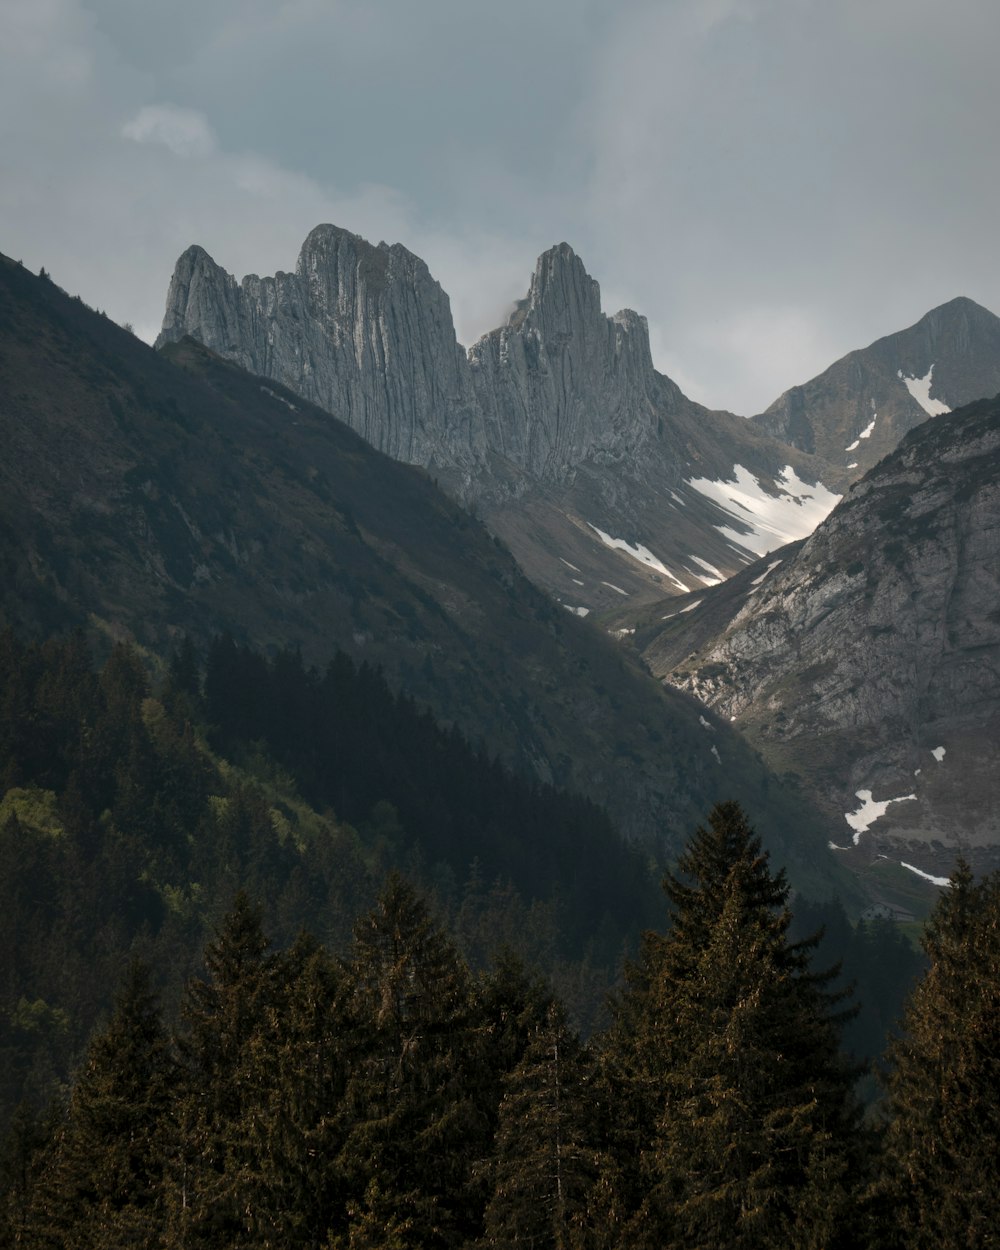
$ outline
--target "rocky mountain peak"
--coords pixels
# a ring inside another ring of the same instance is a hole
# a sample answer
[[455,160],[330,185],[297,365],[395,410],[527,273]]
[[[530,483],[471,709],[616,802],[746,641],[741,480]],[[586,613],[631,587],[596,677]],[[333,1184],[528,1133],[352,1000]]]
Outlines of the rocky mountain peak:
[[537,480],[562,482],[570,479],[581,464],[593,456],[616,458],[637,453],[650,429],[652,406],[650,396],[657,388],[645,319],[627,310],[609,318],[601,309],[600,288],[568,243],[560,243],[539,256],[527,293],[505,325],[481,338],[469,351],[476,391],[485,416],[489,444]]
[[928,312],[916,324],[848,354],[810,382],[791,388],[754,421],[765,431],[805,451],[817,453],[831,465],[828,484],[841,491],[896,447],[905,433],[927,420],[973,401],[1000,392],[1000,318],[966,297],[958,297]]
[[256,374],[273,378],[338,416],[380,450],[409,463],[466,468],[483,454],[482,430],[465,355],[456,338],[448,297],[420,259],[400,245],[373,244],[340,227],[324,223],[310,232],[302,247],[294,273],[277,272],[273,277],[246,276],[239,285],[199,247],[189,248],[178,261],[168,296],[167,309],[158,345],[189,335]]

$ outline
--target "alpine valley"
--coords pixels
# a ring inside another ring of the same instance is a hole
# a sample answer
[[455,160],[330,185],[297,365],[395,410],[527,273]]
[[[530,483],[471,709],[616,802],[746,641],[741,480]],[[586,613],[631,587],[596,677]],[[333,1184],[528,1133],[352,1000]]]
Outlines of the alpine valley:
[[[881,1055],[921,964],[909,936],[929,914],[927,954],[957,925],[971,956],[957,995],[970,1049],[996,1014],[973,956],[993,960],[997,877],[975,887],[970,871],[1000,865],[995,746],[1000,723],[1000,378],[1000,320],[964,298],[838,362],[752,418],[703,409],[654,368],[643,317],[602,311],[598,286],[565,243],[545,252],[508,322],[463,350],[443,290],[411,252],[320,225],[306,239],[294,273],[237,281],[196,246],[178,260],[156,348],[18,263],[0,256],[0,938],[0,1244],[463,1246],[522,1244],[494,1228],[562,1227],[537,1244],[657,1246],[705,1208],[700,1183],[724,1159],[723,1204],[684,1244],[722,1244],[748,1211],[751,1242],[781,1207],[766,1244],[860,1244],[877,1156],[855,1095],[863,1062]],[[510,1162],[543,1187],[508,1220]],[[579,1207],[562,1207],[563,1161]],[[969,1087],[962,1029],[953,1066]]]
[[[466,350],[457,342],[448,299],[423,262],[406,250],[323,224],[306,238],[294,272],[236,280],[195,245],[177,261],[156,351],[12,262],[0,264],[0,368],[3,381],[3,621],[29,637],[83,625],[97,638],[131,640],[162,658],[185,636],[204,646],[222,630],[267,654],[294,647],[308,664],[326,665],[337,649],[381,667],[392,684],[515,770],[599,801],[625,836],[669,857],[713,800],[730,796],[767,815],[765,832],[796,885],[815,896],[838,893],[855,907],[889,898],[922,912],[960,849],[989,860],[1000,844],[989,788],[997,690],[969,674],[995,672],[996,527],[987,408],[950,411],[1000,390],[1000,319],[967,299],[952,300],[907,329],[851,354],[751,419],[701,407],[653,367],[645,318],[629,310],[606,316],[597,284],[566,243],[544,253],[509,320]],[[869,871],[887,828],[897,829],[890,876]],[[922,799],[885,805],[909,793],[916,772]]]
[[594,614],[667,685],[687,691],[741,731],[776,772],[795,778],[831,820],[835,854],[862,874],[873,897],[908,907],[930,880],[945,880],[959,850],[986,868],[1000,856],[994,787],[1000,661],[995,610],[999,557],[994,409],[952,410],[1000,392],[1000,318],[964,297],[933,309],[912,326],[849,354],[751,419],[702,408],[652,366],[645,318],[629,310],[605,316],[598,286],[566,243],[544,253],[508,322],[463,351],[457,343],[446,297],[421,261],[400,246],[374,245],[334,226],[320,226],[306,238],[294,273],[236,281],[197,246],[180,257],[170,287],[160,344],[188,337],[337,414],[382,451],[425,467],[451,495],[473,507],[533,581],[575,615]]

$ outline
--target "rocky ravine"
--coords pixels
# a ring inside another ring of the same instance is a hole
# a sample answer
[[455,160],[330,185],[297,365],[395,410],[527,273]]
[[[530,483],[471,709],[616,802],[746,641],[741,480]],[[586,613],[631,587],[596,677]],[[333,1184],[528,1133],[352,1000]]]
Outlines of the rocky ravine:
[[1000,403],[987,400],[922,425],[862,480],[807,541],[779,552],[705,596],[688,612],[688,601],[665,603],[632,620],[636,640],[653,671],[669,683],[692,692],[738,726],[779,770],[796,772],[842,822],[844,856],[869,867],[882,856],[935,876],[947,876],[960,850],[984,869],[1000,862]]

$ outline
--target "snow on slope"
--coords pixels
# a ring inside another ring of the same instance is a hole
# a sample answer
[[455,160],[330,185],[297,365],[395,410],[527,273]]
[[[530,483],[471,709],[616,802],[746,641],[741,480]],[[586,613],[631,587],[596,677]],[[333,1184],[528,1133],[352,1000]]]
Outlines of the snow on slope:
[[910,377],[903,374],[901,370],[897,371],[897,376],[903,381],[911,395],[920,405],[929,416],[943,415],[950,412],[951,408],[942,401],[930,398],[930,392],[934,364],[931,364],[927,374],[922,378]]
[[605,545],[610,548],[624,551],[634,559],[661,573],[671,580],[685,594],[689,588],[682,582],[647,548],[641,544],[631,544],[622,539],[614,538],[594,525],[588,522],[589,527],[594,530]]
[[704,478],[690,480],[688,484],[733,517],[749,527],[751,532],[742,534],[726,526],[715,526],[730,543],[756,556],[761,556],[776,548],[809,535],[841,499],[820,483],[811,485],[801,481],[791,466],[786,466],[777,477],[780,493],[776,496],[765,491],[757,478],[741,465],[735,465],[735,481],[714,481]]

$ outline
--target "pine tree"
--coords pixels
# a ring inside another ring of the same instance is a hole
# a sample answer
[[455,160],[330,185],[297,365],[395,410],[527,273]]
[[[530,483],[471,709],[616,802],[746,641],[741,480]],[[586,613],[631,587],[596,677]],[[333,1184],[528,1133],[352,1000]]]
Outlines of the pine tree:
[[176,1089],[176,1069],[144,965],[132,964],[108,1028],[92,1042],[85,1066],[73,1089],[66,1122],[57,1134],[33,1197],[29,1229],[21,1244],[111,1250],[160,1245],[163,1223],[163,1172],[167,1150],[167,1113]]
[[679,862],[680,873],[664,883],[675,909],[666,935],[646,937],[640,963],[631,970],[605,1060],[605,1080],[621,1109],[611,1137],[619,1156],[620,1219],[626,1223],[628,1244],[640,1247],[835,1245],[846,1232],[847,1203],[839,1198],[855,1159],[859,1113],[851,1091],[856,1072],[839,1056],[838,1035],[843,1016],[837,996],[825,989],[831,974],[816,975],[808,968],[812,943],[789,942],[788,890],[783,873],[771,874],[759,840],[736,803],[718,804]]
[[975,884],[968,865],[961,862],[926,928],[922,944],[931,966],[913,993],[904,1015],[902,1036],[891,1046],[888,1085],[890,1120],[886,1137],[886,1167],[881,1189],[892,1205],[897,1230],[882,1237],[886,1245],[900,1244],[918,1250],[959,1245],[970,1250],[996,1246],[1000,1224],[1000,1188],[997,1183],[996,1159],[1000,1154],[1000,873]]

